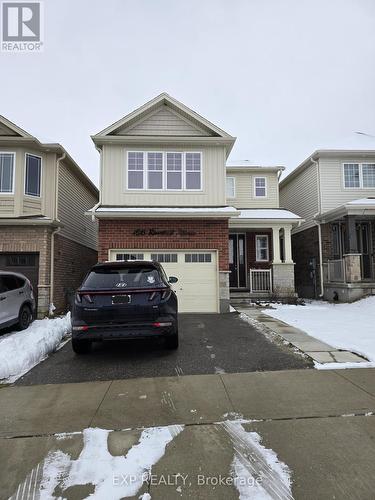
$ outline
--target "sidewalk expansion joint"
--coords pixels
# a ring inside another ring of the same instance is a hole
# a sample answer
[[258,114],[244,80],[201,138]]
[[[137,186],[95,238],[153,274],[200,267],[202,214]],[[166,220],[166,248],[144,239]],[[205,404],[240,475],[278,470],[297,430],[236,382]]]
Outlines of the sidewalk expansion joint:
[[[130,428],[121,428],[107,429],[111,432],[123,432],[142,431],[154,427],[169,427],[175,425],[181,425],[186,428],[191,427],[202,427],[214,425],[219,425],[226,421],[249,423],[262,423],[303,420],[335,418],[362,417],[375,417],[375,412],[368,410],[364,411],[360,411],[344,414],[311,415],[303,416],[279,417],[254,418],[248,417],[238,418],[215,421],[203,422],[194,422],[182,424],[181,423],[169,424],[162,424]],[[62,435],[72,436],[73,435],[82,435],[84,429],[79,431],[51,433],[31,434],[26,435],[0,436],[0,440],[43,438],[62,438]]]

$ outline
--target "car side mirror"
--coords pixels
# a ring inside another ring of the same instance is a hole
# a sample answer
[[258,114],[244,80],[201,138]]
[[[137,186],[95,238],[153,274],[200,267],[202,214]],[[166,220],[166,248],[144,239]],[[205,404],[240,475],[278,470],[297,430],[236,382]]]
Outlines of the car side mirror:
[[171,284],[176,283],[178,282],[178,278],[173,276],[171,276],[168,278],[168,282]]

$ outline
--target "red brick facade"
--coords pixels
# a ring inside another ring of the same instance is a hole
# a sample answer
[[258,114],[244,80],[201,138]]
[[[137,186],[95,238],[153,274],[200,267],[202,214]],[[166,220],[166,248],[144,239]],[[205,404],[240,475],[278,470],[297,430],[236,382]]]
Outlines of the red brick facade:
[[[228,243],[229,233],[227,220],[207,219],[149,219],[145,220],[135,219],[130,220],[126,219],[120,220],[99,220],[99,262],[108,260],[108,249],[172,249],[176,250],[191,249],[201,249],[218,250],[219,262],[219,270],[228,271]],[[164,232],[169,230],[171,235]],[[160,234],[149,234],[155,232]]]

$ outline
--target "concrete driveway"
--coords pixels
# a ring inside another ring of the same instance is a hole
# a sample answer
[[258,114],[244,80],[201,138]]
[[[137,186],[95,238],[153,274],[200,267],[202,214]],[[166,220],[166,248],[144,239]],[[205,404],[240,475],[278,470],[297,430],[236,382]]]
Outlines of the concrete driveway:
[[62,348],[17,381],[17,385],[25,385],[92,381],[146,377],[175,376],[203,374],[234,373],[258,371],[267,371],[306,368],[312,367],[311,362],[297,354],[275,336],[269,338],[242,319],[238,313],[222,314],[181,314],[179,328],[180,336],[180,348],[176,351],[168,351],[160,341],[148,342],[141,341],[113,342],[102,344],[95,344],[91,353],[83,356],[78,356],[73,353],[69,342]]

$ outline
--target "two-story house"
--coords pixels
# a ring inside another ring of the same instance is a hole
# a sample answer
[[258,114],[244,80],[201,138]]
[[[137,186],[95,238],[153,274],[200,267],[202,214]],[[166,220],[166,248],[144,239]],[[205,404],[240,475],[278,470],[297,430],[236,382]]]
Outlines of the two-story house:
[[300,227],[294,229],[292,238],[293,254],[296,265],[296,283],[298,294],[307,297],[323,297],[330,300],[351,301],[366,295],[375,293],[375,261],[374,257],[375,239],[375,151],[361,150],[317,150],[280,183],[280,196],[282,205],[304,217],[304,221]]
[[42,317],[56,308],[56,313],[66,309],[68,294],[77,288],[86,272],[97,260],[97,223],[86,216],[85,212],[98,201],[98,190],[60,144],[44,144],[5,118],[0,116],[0,269],[22,273],[27,276],[33,285],[37,301],[38,316]]
[[235,142],[235,138],[167,94],[163,93],[92,137],[101,157],[100,203],[90,211],[99,221],[99,260],[153,259],[161,262],[168,274],[176,276],[179,280],[175,287],[179,300],[179,311],[184,312],[225,312],[229,310],[230,290],[247,290],[253,293],[270,293],[272,287],[281,293],[294,293],[294,267],[291,257],[291,228],[300,223],[300,218],[278,207],[278,179],[279,167],[269,168],[235,166],[226,168],[226,161]]

